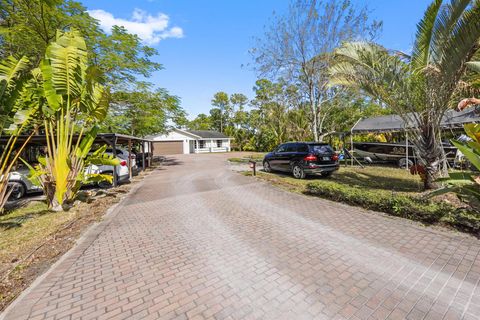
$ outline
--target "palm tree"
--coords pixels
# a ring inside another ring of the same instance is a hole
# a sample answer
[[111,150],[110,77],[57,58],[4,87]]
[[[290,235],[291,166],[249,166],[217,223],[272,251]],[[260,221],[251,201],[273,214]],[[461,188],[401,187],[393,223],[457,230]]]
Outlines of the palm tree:
[[[46,157],[39,159],[39,165],[34,176],[42,186],[47,198],[48,207],[61,211],[64,203],[73,200],[84,178],[84,169],[87,163],[87,158],[98,131],[97,123],[105,118],[108,110],[108,93],[106,89],[96,82],[95,70],[87,66],[87,48],[84,40],[77,31],[73,30],[66,32],[58,31],[56,40],[49,45],[39,68],[35,69],[33,73],[39,75],[30,81],[30,89],[26,92],[33,92],[41,107],[47,143]],[[97,152],[95,161],[103,163],[111,162],[116,164],[115,160],[103,156],[101,152]]]
[[356,88],[372,98],[385,104],[402,117],[414,137],[413,142],[420,161],[425,168],[424,185],[426,189],[436,188],[435,180],[439,176],[445,157],[441,143],[440,122],[445,112],[452,104],[465,84],[461,81],[465,74],[467,64],[480,50],[480,0],[453,0],[448,3],[441,0],[435,0],[428,8],[417,27],[416,38],[411,55],[388,50],[378,44],[361,42],[346,43],[336,50],[336,63],[331,69],[331,84]]

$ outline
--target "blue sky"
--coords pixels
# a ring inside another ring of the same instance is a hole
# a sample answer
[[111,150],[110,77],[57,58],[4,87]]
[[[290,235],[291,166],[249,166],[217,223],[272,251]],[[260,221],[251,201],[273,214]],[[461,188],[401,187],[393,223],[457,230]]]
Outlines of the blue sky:
[[[256,79],[255,74],[248,65],[252,62],[248,51],[254,44],[253,38],[262,35],[264,27],[275,12],[279,14],[285,12],[288,6],[288,0],[121,0],[114,1],[84,0],[83,3],[92,14],[99,19],[106,28],[115,23],[122,24],[133,33],[139,34],[144,41],[158,50],[160,55],[154,59],[163,64],[165,69],[154,74],[150,80],[157,86],[165,88],[182,99],[182,106],[188,113],[191,119],[199,113],[207,113],[211,107],[210,102],[215,92],[222,91],[229,93],[245,93],[249,98],[253,96],[252,88]],[[372,18],[384,21],[384,29],[379,42],[389,48],[407,51],[411,48],[416,26],[431,0],[352,0],[359,5],[367,5],[372,12]]]

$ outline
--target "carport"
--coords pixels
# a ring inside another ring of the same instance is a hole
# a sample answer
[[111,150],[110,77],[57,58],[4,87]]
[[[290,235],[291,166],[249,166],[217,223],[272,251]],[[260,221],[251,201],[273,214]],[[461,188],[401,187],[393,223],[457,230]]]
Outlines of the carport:
[[[141,149],[142,159],[142,170],[145,170],[146,167],[150,167],[152,162],[153,152],[153,145],[152,140],[138,137],[120,134],[112,133],[105,133],[101,134],[98,134],[95,143],[99,139],[104,142],[112,148],[113,154],[116,154],[117,146],[126,144],[128,153],[131,154],[132,148],[134,144],[140,145]],[[128,161],[128,165],[130,178],[132,178],[132,167],[131,158],[129,157]],[[115,170],[114,169],[113,178],[113,185],[116,186],[118,185],[118,178]],[[146,154],[146,144],[148,149],[150,152]]]
[[[123,145],[127,146],[127,150],[131,155],[132,149],[135,145],[140,146],[142,158],[142,170],[144,170],[152,165],[153,149],[153,141],[149,139],[126,135],[113,133],[99,133],[93,143],[102,144],[106,144],[112,148],[113,155],[116,155],[118,146]],[[19,145],[28,140],[27,146],[37,145],[46,146],[46,135],[33,135],[31,138],[27,135],[23,135],[18,137],[16,144]],[[113,170],[113,186],[118,186],[118,178],[115,170]],[[128,162],[128,166],[130,178],[132,177],[132,166],[133,166],[130,156]],[[0,144],[5,145],[10,137],[8,136],[2,136],[0,139]],[[78,135],[74,135],[73,140],[75,143],[78,139]]]
[[[353,135],[356,134],[374,133],[397,132],[402,132],[405,134],[406,148],[406,159],[409,158],[408,150],[409,142],[408,131],[415,128],[415,123],[414,119],[420,115],[414,113],[410,113],[405,115],[406,120],[398,115],[388,115],[375,117],[364,119],[360,118],[350,130],[350,153],[353,154]],[[443,116],[440,125],[442,130],[463,130],[463,125],[469,123],[480,123],[480,111],[475,107],[471,107],[459,112],[452,110],[447,110]],[[351,159],[351,163],[353,166],[353,156]]]

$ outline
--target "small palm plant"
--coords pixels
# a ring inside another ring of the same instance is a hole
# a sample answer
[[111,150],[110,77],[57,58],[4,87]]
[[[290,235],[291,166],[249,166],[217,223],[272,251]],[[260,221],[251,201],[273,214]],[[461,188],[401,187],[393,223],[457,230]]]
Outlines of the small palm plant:
[[29,64],[29,60],[25,57],[18,59],[11,56],[0,63],[0,136],[7,134],[8,139],[5,145],[0,146],[0,213],[3,212],[3,208],[10,195],[12,188],[9,187],[9,175],[14,165],[33,134],[35,130],[30,130],[29,136],[21,143],[17,143],[19,135],[25,133],[33,114],[38,109],[33,106],[24,103],[18,98],[23,86],[29,75],[27,71]]
[[425,171],[424,185],[425,189],[437,188],[435,182],[440,175],[445,158],[441,142],[440,122],[444,114],[456,99],[464,84],[463,80],[468,62],[480,51],[480,0],[452,0],[447,3],[441,0],[434,0],[425,13],[417,28],[416,38],[411,55],[388,50],[378,44],[361,42],[346,43],[336,51],[336,64],[331,68],[332,85],[341,85],[358,89],[373,99],[386,105],[402,117],[411,135],[417,155]]
[[102,154],[105,148],[93,154],[89,161],[89,154],[98,131],[96,124],[105,118],[108,110],[108,91],[95,81],[95,69],[87,67],[87,48],[84,40],[76,30],[65,32],[58,31],[56,41],[50,44],[47,48],[45,56],[38,69],[33,71],[37,76],[30,83],[30,92],[37,94],[40,102],[47,143],[46,156],[40,159],[32,178],[38,181],[43,188],[50,208],[54,210],[62,210],[65,203],[72,201],[76,195],[81,184],[89,179],[112,179],[108,176],[85,175],[85,167],[90,163],[118,165],[118,161],[114,158]]

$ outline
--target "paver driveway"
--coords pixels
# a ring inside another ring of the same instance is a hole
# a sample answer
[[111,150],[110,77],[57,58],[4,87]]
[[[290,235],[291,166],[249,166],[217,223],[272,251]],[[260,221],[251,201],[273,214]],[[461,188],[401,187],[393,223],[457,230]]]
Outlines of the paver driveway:
[[240,319],[456,319],[480,318],[480,242],[470,237],[433,231],[408,222],[317,199],[285,192],[230,171],[225,164],[226,155],[194,155],[179,157],[161,170],[154,172],[132,196],[100,225],[88,233],[87,237],[9,310],[6,319],[122,318],[151,319],[191,318]]

